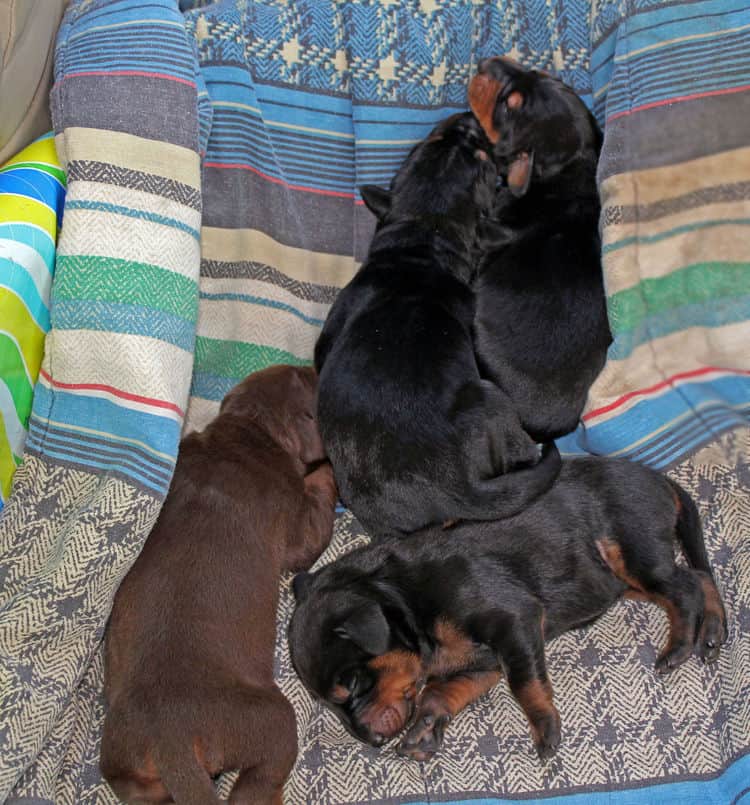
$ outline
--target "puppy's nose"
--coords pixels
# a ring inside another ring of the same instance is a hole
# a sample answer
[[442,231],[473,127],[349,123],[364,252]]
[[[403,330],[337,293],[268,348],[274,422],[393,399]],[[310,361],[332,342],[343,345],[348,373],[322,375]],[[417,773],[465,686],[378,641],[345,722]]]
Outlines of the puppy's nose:
[[386,739],[384,735],[380,733],[372,733],[371,738],[371,742],[374,746],[378,747],[382,746]]

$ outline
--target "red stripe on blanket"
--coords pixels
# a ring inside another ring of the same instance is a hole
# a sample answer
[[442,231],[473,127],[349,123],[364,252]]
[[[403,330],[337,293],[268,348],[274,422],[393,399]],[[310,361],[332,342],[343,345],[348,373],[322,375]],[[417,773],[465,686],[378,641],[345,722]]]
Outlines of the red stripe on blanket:
[[195,82],[179,77],[163,73],[133,70],[99,70],[95,71],[84,71],[67,74],[58,82],[61,83],[71,78],[91,76],[126,76],[145,77],[163,79],[179,83],[185,84],[193,88],[197,88]]
[[353,199],[355,194],[338,191],[330,191],[304,186],[290,184],[281,179],[267,175],[252,166],[245,164],[239,164],[221,163],[206,161],[203,166],[221,169],[228,169],[247,170],[270,182],[281,185],[289,189],[299,191],[328,196]]
[[744,85],[739,87],[735,87],[697,93],[680,96],[653,102],[636,107],[630,110],[626,110],[618,112],[607,118],[607,122],[638,112],[667,105],[693,100],[742,92],[750,90],[750,85]]
[[180,407],[173,403],[166,401],[133,394],[104,384],[86,383],[67,383],[55,380],[43,369],[40,369],[40,373],[48,383],[57,388],[72,390],[82,390],[101,391],[109,393],[119,398],[173,411],[184,418],[184,412]]
[[625,394],[610,404],[586,413],[582,418],[583,421],[587,421],[595,417],[613,410],[619,407],[629,400],[635,397],[647,395],[672,385],[674,381],[701,376],[706,374],[719,372],[729,374],[747,375],[750,376],[750,370],[733,369],[722,367],[702,367],[704,368],[676,374],[652,386]]

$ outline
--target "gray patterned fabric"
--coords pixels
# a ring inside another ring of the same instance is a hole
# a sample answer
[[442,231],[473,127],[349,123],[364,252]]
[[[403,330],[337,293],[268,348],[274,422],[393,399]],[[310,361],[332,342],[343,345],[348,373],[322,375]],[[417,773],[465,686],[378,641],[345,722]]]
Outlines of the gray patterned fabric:
[[[299,720],[300,752],[298,763],[287,786],[285,802],[296,804],[439,802],[525,795],[536,792],[629,788],[648,781],[709,775],[745,750],[750,713],[750,543],[748,536],[750,517],[750,430],[739,430],[728,434],[668,472],[695,497],[704,521],[707,549],[728,610],[729,638],[717,664],[705,667],[695,657],[666,677],[657,676],[652,667],[667,638],[667,619],[662,609],[647,603],[622,600],[590,627],[565,634],[547,645],[548,668],[562,722],[562,743],[556,757],[543,767],[536,757],[525,718],[504,681],[458,716],[446,731],[445,746],[432,761],[422,764],[396,756],[393,743],[380,750],[358,745],[333,716],[310,698],[292,671],[283,636],[279,648],[281,686],[294,705]],[[324,564],[367,540],[351,514],[338,520],[334,541],[319,563]],[[287,586],[280,606],[280,633],[284,634],[294,604]]]

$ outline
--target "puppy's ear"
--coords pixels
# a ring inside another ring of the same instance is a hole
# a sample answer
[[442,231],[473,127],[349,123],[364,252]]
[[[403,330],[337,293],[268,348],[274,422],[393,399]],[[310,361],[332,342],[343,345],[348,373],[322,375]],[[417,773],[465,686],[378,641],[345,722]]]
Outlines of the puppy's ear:
[[347,619],[334,630],[339,636],[351,641],[365,652],[377,656],[386,653],[389,647],[391,634],[388,622],[381,607],[374,602],[368,605],[363,606],[351,613]]
[[313,574],[306,572],[300,572],[293,577],[292,584],[292,589],[296,603],[300,603],[308,596],[314,578]]
[[507,177],[508,187],[512,194],[516,197],[522,197],[528,191],[531,181],[533,170],[534,160],[534,156],[533,152],[521,152],[511,164],[509,168]]
[[363,185],[359,189],[364,202],[367,207],[376,217],[380,221],[387,215],[391,208],[392,199],[390,191],[375,185]]

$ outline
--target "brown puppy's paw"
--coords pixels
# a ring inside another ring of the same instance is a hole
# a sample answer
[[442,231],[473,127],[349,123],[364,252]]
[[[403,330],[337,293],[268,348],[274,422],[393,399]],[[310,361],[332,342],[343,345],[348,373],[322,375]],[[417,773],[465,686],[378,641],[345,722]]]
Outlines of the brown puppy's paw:
[[657,659],[655,666],[655,670],[657,674],[662,675],[670,672],[683,663],[692,655],[692,646],[686,642],[681,642],[669,646]]
[[539,758],[543,763],[548,760],[557,752],[561,738],[560,718],[558,713],[555,711],[537,719],[534,725],[533,733],[536,751]]
[[720,616],[713,613],[706,613],[700,628],[698,639],[696,643],[696,651],[701,660],[705,663],[710,663],[717,660],[720,652],[720,648],[727,639],[727,632],[725,624]]
[[427,694],[420,704],[413,722],[402,739],[397,749],[398,755],[422,762],[428,760],[435,754],[442,744],[446,727],[451,720],[451,716],[440,699]]

